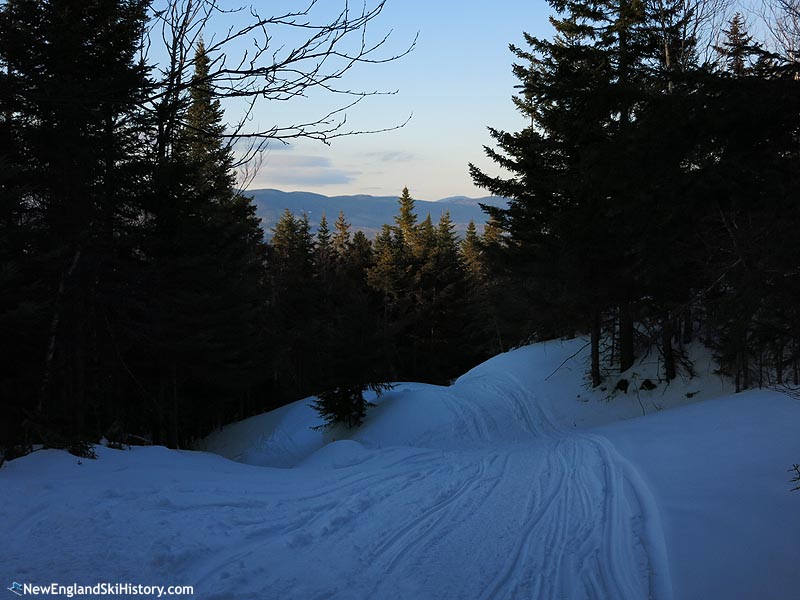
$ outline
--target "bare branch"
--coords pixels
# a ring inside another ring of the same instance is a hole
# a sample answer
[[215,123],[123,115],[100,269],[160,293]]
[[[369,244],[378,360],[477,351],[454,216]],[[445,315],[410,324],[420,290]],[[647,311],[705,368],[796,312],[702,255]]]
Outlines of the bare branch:
[[771,38],[771,47],[786,61],[792,63],[800,62],[800,0],[763,0],[758,15],[763,22]]
[[[318,0],[310,0],[300,9],[273,16],[263,16],[255,6],[222,9],[217,0],[159,0],[154,8],[149,45],[142,50],[153,56],[159,50],[168,57],[155,63],[160,82],[155,92],[147,99],[145,108],[156,113],[159,124],[160,156],[169,152],[169,141],[180,127],[187,127],[181,117],[188,93],[196,85],[207,86],[218,100],[243,100],[244,107],[227,130],[228,143],[240,150],[236,166],[241,167],[257,158],[273,140],[283,143],[302,138],[328,143],[339,137],[391,131],[404,126],[408,121],[381,129],[348,129],[347,112],[367,97],[396,94],[398,90],[358,90],[342,85],[348,72],[358,65],[377,65],[398,60],[414,49],[417,38],[398,53],[385,52],[392,35],[392,31],[371,40],[370,25],[383,11],[386,0],[379,0],[372,7],[366,2],[356,11],[347,0],[338,12],[326,19],[317,17]],[[349,96],[353,98],[305,122],[258,127],[253,117],[259,104],[268,101],[285,102],[308,96],[314,90],[336,97]],[[193,78],[195,48],[202,34],[205,39],[205,48],[210,60],[208,76],[202,79]],[[246,24],[223,25],[232,15],[239,19],[248,16]],[[154,32],[160,41],[161,49],[153,49]],[[243,152],[239,141],[246,141]]]

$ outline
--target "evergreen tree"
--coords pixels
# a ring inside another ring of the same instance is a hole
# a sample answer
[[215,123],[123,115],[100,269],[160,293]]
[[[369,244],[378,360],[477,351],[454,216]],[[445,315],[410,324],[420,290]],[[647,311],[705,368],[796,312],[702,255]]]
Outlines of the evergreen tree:
[[437,233],[429,213],[416,229],[413,243],[406,243],[407,252],[409,257],[406,268],[412,276],[410,286],[414,293],[416,302],[422,304],[426,302],[424,295],[435,287],[435,282],[438,276],[435,255],[438,242]]
[[152,339],[160,351],[157,365],[152,366],[160,381],[158,390],[169,390],[169,397],[163,397],[158,405],[169,405],[170,410],[159,410],[156,419],[171,446],[185,445],[190,439],[204,434],[215,425],[254,409],[246,403],[254,388],[262,383],[260,363],[265,359],[261,339],[264,320],[266,247],[253,203],[234,189],[233,156],[224,140],[223,112],[207,80],[209,60],[201,40],[196,49],[195,68],[182,128],[177,130],[172,153],[160,166],[158,191],[170,199],[154,209],[159,227],[153,240],[153,252],[160,258],[152,267],[153,305]]
[[751,57],[757,53],[757,49],[753,44],[753,38],[747,31],[747,26],[744,16],[738,11],[729,22],[728,29],[723,31],[725,38],[721,46],[715,46],[715,49],[724,60],[726,69],[732,75],[738,77],[744,76],[750,68],[749,63]]
[[360,425],[370,404],[363,395],[370,391],[379,395],[391,386],[384,382],[390,372],[390,367],[381,325],[383,315],[381,298],[372,291],[367,282],[367,271],[372,268],[372,249],[369,241],[360,230],[351,238],[346,218],[340,213],[333,236],[327,232],[327,223],[321,223],[317,238],[316,252],[319,258],[323,246],[335,261],[330,263],[332,277],[324,289],[315,317],[320,323],[314,339],[320,351],[321,361],[316,370],[316,389],[320,391],[313,405],[326,422],[326,428],[342,422],[351,428]]
[[403,280],[404,276],[403,267],[401,263],[402,247],[400,240],[395,234],[391,226],[384,224],[380,233],[375,239],[373,252],[374,256],[374,265],[368,270],[368,280],[371,286],[385,297],[387,304],[396,302],[404,290]]
[[395,218],[395,222],[398,230],[403,239],[403,243],[412,247],[415,243],[415,239],[417,223],[417,216],[415,212],[415,201],[411,196],[407,187],[404,187],[399,200],[399,213]]
[[459,246],[461,261],[473,287],[479,283],[483,278],[484,274],[484,269],[481,242],[474,220],[470,220],[466,230],[465,235]]
[[[622,13],[627,4],[622,2],[616,15],[608,3],[560,2],[565,15],[552,21],[559,34],[553,42],[525,36],[531,52],[512,46],[513,53],[525,63],[513,67],[524,88],[523,98],[515,98],[516,107],[531,119],[531,126],[516,134],[490,130],[502,152],[487,149],[487,155],[514,174],[512,179],[491,178],[472,165],[471,171],[476,184],[510,200],[508,209],[490,209],[490,215],[518,243],[508,246],[508,262],[521,280],[532,280],[547,304],[546,318],[565,327],[576,313],[584,326],[592,331],[593,349],[592,381],[600,384],[599,351],[601,313],[609,304],[605,281],[615,261],[608,237],[611,227],[605,218],[604,204],[608,195],[603,191],[601,168],[594,168],[614,128],[629,120],[629,109],[618,101],[619,89],[628,87],[628,60],[620,34],[627,30]],[[621,76],[615,77],[614,68],[619,67]],[[610,49],[618,50],[616,59]]]
[[335,251],[330,230],[324,212],[321,217],[315,240],[314,251],[315,272],[323,287],[327,287],[330,279],[333,275],[335,256]]
[[367,401],[364,396],[364,392],[373,391],[379,398],[384,391],[392,388],[391,384],[381,383],[374,383],[370,384],[361,384],[338,387],[320,394],[312,405],[325,421],[325,425],[316,428],[321,429],[330,428],[339,423],[343,424],[350,428],[361,426],[366,415],[367,408],[374,406],[374,403]]
[[[764,56],[747,33],[741,16],[733,19],[720,49],[731,75],[721,76],[697,63],[694,15],[683,2],[595,2],[554,0],[556,37],[548,41],[525,36],[531,51],[512,48],[522,63],[514,67],[523,92],[514,102],[532,124],[518,133],[491,131],[500,149],[486,152],[512,176],[493,178],[472,167],[475,183],[511,200],[507,209],[487,209],[502,234],[496,255],[484,246],[495,284],[509,277],[514,291],[506,298],[525,298],[531,320],[530,331],[541,337],[589,330],[591,337],[591,373],[594,386],[601,384],[602,332],[610,342],[607,355],[624,371],[634,360],[636,321],[644,342],[659,347],[666,379],[675,378],[681,361],[680,346],[692,337],[698,319],[706,319],[705,339],[714,341],[724,366],[746,387],[766,376],[752,365],[772,355],[781,374],[786,364],[786,348],[793,345],[784,332],[771,347],[762,325],[770,320],[772,333],[782,330],[777,320],[764,316],[784,314],[777,303],[766,303],[756,290],[771,286],[778,298],[790,290],[756,274],[769,272],[751,242],[767,233],[773,209],[792,216],[795,208],[784,204],[787,189],[795,185],[784,160],[796,153],[798,111],[788,89],[797,82],[789,71],[763,61],[753,66],[750,55]],[[514,313],[503,305],[505,298],[492,298],[503,316]]]
[[196,48],[194,60],[194,72],[189,88],[189,104],[184,121],[183,139],[179,141],[186,149],[189,159],[196,163],[197,175],[197,186],[208,187],[204,191],[214,196],[231,196],[235,182],[232,151],[224,139],[225,129],[224,115],[220,101],[215,95],[209,80],[210,59],[201,36]]
[[273,365],[274,379],[278,381],[281,393],[287,397],[301,397],[313,391],[316,359],[315,343],[311,334],[315,326],[314,316],[316,300],[319,296],[314,275],[314,244],[307,215],[297,219],[287,208],[273,230],[269,255],[269,269],[272,298],[270,309],[275,339],[279,341]]
[[4,71],[0,110],[3,134],[12,145],[4,151],[12,178],[5,182],[3,193],[11,208],[0,225],[6,243],[5,272],[14,275],[19,296],[5,301],[19,317],[31,320],[17,324],[28,338],[18,350],[30,349],[21,376],[3,376],[4,385],[16,390],[15,406],[11,413],[21,437],[58,445],[97,434],[111,413],[122,409],[122,401],[111,407],[108,399],[122,397],[114,391],[129,384],[119,361],[121,341],[115,338],[121,314],[135,302],[123,280],[133,278],[138,267],[134,250],[141,228],[142,190],[147,132],[140,107],[149,87],[146,68],[137,59],[146,19],[147,2],[86,2],[21,0],[0,5],[0,61]]
[[367,274],[374,261],[373,244],[362,231],[357,231],[354,235],[347,257],[347,263],[354,272],[358,274],[359,279],[366,282],[367,278]]
[[432,258],[437,275],[431,302],[430,345],[430,356],[436,376],[443,378],[451,377],[457,369],[467,368],[482,355],[466,344],[464,325],[468,318],[467,278],[459,256],[459,240],[448,210],[441,215],[436,231],[436,240]]
[[350,223],[348,223],[343,212],[340,212],[334,225],[335,231],[332,237],[333,250],[336,256],[339,261],[343,260],[347,255],[350,249],[352,243],[350,231]]
[[[537,313],[531,328],[539,335],[568,335],[577,329],[591,332],[592,380],[595,387],[602,382],[600,341],[606,324],[616,339],[614,357],[623,371],[632,366],[635,354],[635,321],[642,316],[641,305],[655,276],[650,272],[646,254],[657,244],[659,256],[670,256],[671,246],[682,241],[684,233],[671,229],[659,231],[641,216],[651,212],[675,222],[688,202],[666,190],[658,181],[679,175],[689,150],[687,141],[680,141],[689,117],[670,123],[692,93],[687,72],[695,55],[693,40],[684,35],[689,16],[676,1],[656,4],[626,0],[593,2],[578,0],[550,3],[558,14],[551,19],[558,33],[552,41],[524,36],[531,50],[511,48],[522,63],[513,68],[524,89],[514,103],[531,121],[531,126],[515,134],[491,131],[501,151],[487,150],[488,156],[513,174],[510,179],[489,177],[472,166],[473,179],[494,194],[510,198],[509,209],[490,209],[490,214],[512,242],[505,247],[505,262],[517,282],[520,295],[530,297],[529,308]],[[674,126],[678,133],[668,137],[659,149],[653,142]]]

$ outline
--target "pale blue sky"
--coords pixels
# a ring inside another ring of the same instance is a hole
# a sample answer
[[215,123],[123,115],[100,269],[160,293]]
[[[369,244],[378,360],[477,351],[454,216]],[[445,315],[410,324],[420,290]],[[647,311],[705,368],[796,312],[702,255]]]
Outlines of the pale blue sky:
[[[411,54],[394,63],[353,69],[344,85],[356,89],[400,90],[396,96],[370,98],[348,113],[348,123],[358,129],[387,127],[403,122],[410,113],[414,116],[402,130],[334,140],[330,147],[318,142],[299,142],[286,149],[274,144],[251,188],[272,187],[288,191],[303,190],[331,195],[348,194],[396,195],[405,185],[419,199],[436,199],[453,195],[481,196],[487,193],[473,186],[466,167],[470,160],[493,171],[492,163],[484,158],[482,146],[490,142],[486,126],[516,131],[526,125],[509,100],[517,83],[510,71],[514,57],[508,50],[509,43],[521,44],[523,30],[538,36],[551,36],[548,4],[543,0],[498,0],[494,2],[472,2],[405,0],[388,0],[384,13],[372,23],[372,34],[376,37],[392,30],[392,50],[404,47],[420,32],[416,48]],[[260,125],[281,124],[281,120],[309,120],[342,99],[315,97],[280,106],[261,105],[255,119]],[[326,6],[341,6],[342,0],[326,0]]]

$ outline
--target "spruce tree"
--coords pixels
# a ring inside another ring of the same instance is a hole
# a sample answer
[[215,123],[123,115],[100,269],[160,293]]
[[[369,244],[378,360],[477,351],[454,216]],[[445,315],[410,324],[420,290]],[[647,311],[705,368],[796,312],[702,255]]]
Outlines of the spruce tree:
[[314,252],[314,259],[316,276],[324,288],[328,286],[333,275],[336,256],[332,238],[325,213],[321,217],[319,226],[315,237]]
[[459,254],[459,239],[448,210],[441,214],[436,230],[436,241],[433,254],[436,271],[435,293],[432,299],[432,318],[430,326],[430,357],[435,365],[436,377],[444,379],[451,377],[458,371],[479,360],[480,355],[467,345],[464,324],[468,319],[467,276],[462,266]]
[[195,67],[181,127],[170,145],[173,152],[160,163],[156,189],[167,196],[155,210],[158,228],[153,240],[153,251],[159,259],[152,267],[153,306],[152,337],[159,351],[158,366],[152,367],[161,381],[157,388],[171,390],[161,401],[170,407],[158,413],[159,428],[166,431],[170,445],[185,445],[189,439],[206,433],[215,424],[253,410],[246,404],[254,388],[262,383],[260,363],[265,359],[261,340],[266,296],[265,248],[262,231],[252,202],[234,189],[233,156],[224,137],[224,115],[207,79],[209,60],[201,40],[196,49]]
[[333,250],[338,261],[343,260],[347,255],[350,249],[352,243],[350,231],[350,226],[345,217],[344,212],[340,212],[334,225],[335,230],[332,237]]
[[514,102],[532,125],[515,134],[491,130],[499,150],[487,149],[487,155],[511,173],[511,178],[493,178],[472,167],[474,182],[510,200],[508,209],[488,209],[511,242],[504,248],[505,260],[523,296],[533,291],[529,310],[537,312],[532,328],[536,335],[568,335],[576,329],[590,332],[592,352],[591,377],[595,387],[602,382],[600,344],[604,327],[616,340],[614,357],[622,371],[632,366],[635,355],[635,325],[647,287],[656,278],[646,267],[648,250],[657,243],[660,256],[669,256],[671,244],[676,243],[672,231],[657,233],[642,216],[651,212],[676,221],[686,202],[677,195],[672,206],[659,181],[677,175],[689,147],[681,140],[687,119],[679,118],[674,125],[678,132],[659,147],[655,144],[691,94],[687,72],[694,57],[693,40],[681,36],[687,22],[678,2],[654,4],[633,0],[593,2],[576,0],[550,2],[556,13],[552,19],[557,35],[550,41],[525,35],[529,50],[511,47],[521,62],[513,67],[523,90]]
[[201,36],[196,48],[194,60],[194,71],[189,88],[189,103],[184,122],[185,129],[181,143],[185,145],[189,160],[196,161],[197,179],[196,184],[207,188],[204,192],[217,196],[231,196],[235,182],[232,152],[224,137],[225,131],[224,115],[220,101],[215,95],[209,80],[210,59]]
[[3,149],[12,178],[4,186],[4,200],[18,207],[0,223],[10,256],[5,257],[22,295],[11,303],[37,309],[19,312],[34,319],[25,326],[27,341],[18,348],[31,350],[24,372],[33,376],[2,378],[16,390],[17,417],[25,413],[27,426],[18,428],[21,436],[52,444],[95,436],[114,413],[124,413],[127,395],[115,392],[130,383],[121,366],[123,315],[138,300],[126,285],[138,276],[137,241],[143,227],[142,210],[146,202],[141,183],[145,175],[147,131],[141,106],[150,86],[145,65],[139,64],[138,55],[146,20],[147,2],[39,2],[21,0],[0,5],[0,61],[4,75],[0,110],[4,140],[12,144]]
[[753,37],[748,33],[746,21],[743,14],[737,11],[728,23],[728,29],[723,29],[722,33],[726,36],[721,46],[715,46],[715,50],[724,60],[726,70],[734,76],[739,77],[744,76],[750,68],[749,60],[757,51],[753,44]]
[[314,364],[316,353],[312,332],[316,324],[312,320],[316,309],[315,304],[318,294],[314,271],[314,254],[313,239],[307,217],[296,218],[287,208],[273,229],[273,235],[270,244],[268,266],[271,292],[270,313],[273,322],[272,332],[277,344],[274,355],[273,372],[283,395],[296,398],[314,392]]
[[[490,130],[501,151],[486,148],[487,155],[513,174],[509,179],[490,177],[471,165],[471,172],[476,184],[510,200],[508,209],[490,209],[490,214],[516,243],[508,247],[508,262],[518,279],[535,281],[541,297],[546,300],[548,319],[565,327],[575,313],[581,316],[582,325],[592,331],[593,351],[592,380],[598,386],[601,380],[599,361],[600,316],[610,303],[604,281],[615,262],[607,237],[611,228],[603,208],[607,195],[603,193],[598,160],[613,128],[629,118],[627,109],[618,102],[620,87],[627,87],[626,78],[615,78],[614,68],[619,65],[627,75],[627,56],[621,52],[622,39],[615,40],[614,16],[608,3],[553,2],[564,12],[552,21],[559,35],[552,42],[525,35],[530,52],[512,45],[512,51],[523,62],[513,67],[524,88],[522,96],[514,99],[517,108],[531,121],[531,126],[515,134]],[[615,60],[611,49],[620,50]]]
[[374,257],[373,244],[362,231],[356,231],[353,236],[352,243],[349,248],[347,262],[358,275],[359,279],[365,282],[367,281],[368,273],[374,262]]
[[473,287],[477,285],[483,278],[484,272],[481,243],[474,220],[471,219],[467,227],[464,238],[459,245],[459,250],[461,261]]
[[402,237],[405,244],[412,246],[416,243],[415,239],[417,223],[417,216],[415,212],[415,201],[411,196],[407,187],[404,187],[398,201],[399,205],[399,212],[395,219],[397,229]]

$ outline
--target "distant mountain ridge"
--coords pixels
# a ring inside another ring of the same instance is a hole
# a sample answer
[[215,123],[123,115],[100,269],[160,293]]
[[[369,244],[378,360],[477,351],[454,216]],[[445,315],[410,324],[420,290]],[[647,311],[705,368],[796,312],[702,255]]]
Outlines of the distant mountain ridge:
[[[318,226],[321,216],[325,214],[331,228],[341,210],[354,230],[362,230],[371,238],[377,234],[385,223],[394,224],[394,217],[398,208],[398,196],[345,195],[331,197],[320,194],[299,191],[289,192],[273,189],[246,190],[247,195],[253,197],[258,216],[262,219],[262,225],[268,238],[284,210],[288,209],[297,216],[306,213],[313,228]],[[463,234],[470,220],[474,220],[479,231],[483,230],[487,216],[478,205],[502,206],[506,205],[506,200],[498,197],[471,198],[463,196],[454,196],[435,201],[416,200],[416,209],[420,222],[429,214],[436,223],[444,211],[448,211],[458,233]]]

